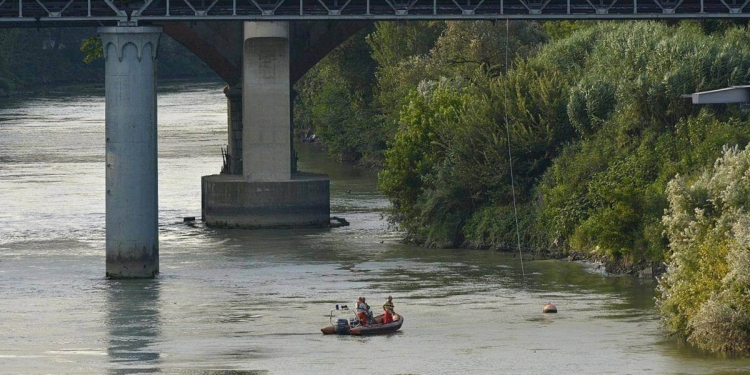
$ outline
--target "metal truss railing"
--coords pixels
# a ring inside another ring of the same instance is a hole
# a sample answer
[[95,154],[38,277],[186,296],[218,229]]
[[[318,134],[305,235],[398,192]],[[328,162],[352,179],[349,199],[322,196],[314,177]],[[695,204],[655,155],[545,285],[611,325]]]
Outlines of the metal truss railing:
[[0,27],[25,27],[103,25],[112,25],[123,22],[145,23],[169,21],[232,20],[318,20],[353,19],[364,20],[471,19],[641,19],[668,18],[678,19],[691,18],[750,18],[750,0],[0,0]]

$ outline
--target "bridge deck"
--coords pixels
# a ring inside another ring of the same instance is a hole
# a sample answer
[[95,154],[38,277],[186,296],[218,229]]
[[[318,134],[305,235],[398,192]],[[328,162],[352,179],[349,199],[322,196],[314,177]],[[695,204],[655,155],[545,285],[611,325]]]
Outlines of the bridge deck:
[[581,19],[724,18],[750,18],[749,0],[390,0],[61,0],[0,0],[0,27],[34,27],[57,26],[113,25],[121,21],[137,21],[148,23],[153,21],[248,20],[353,20],[480,19]]

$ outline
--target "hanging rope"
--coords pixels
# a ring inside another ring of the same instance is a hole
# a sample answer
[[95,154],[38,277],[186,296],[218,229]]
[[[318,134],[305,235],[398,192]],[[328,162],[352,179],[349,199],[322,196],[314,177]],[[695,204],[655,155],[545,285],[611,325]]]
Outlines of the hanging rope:
[[522,276],[525,280],[525,273],[521,248],[519,228],[517,210],[515,188],[514,184],[513,165],[511,146],[510,131],[508,117],[508,101],[507,97],[508,73],[508,66],[509,60],[508,56],[509,44],[509,19],[506,17],[506,34],[505,57],[505,72],[504,93],[504,108],[505,106],[504,116],[506,128],[510,169],[513,203],[517,243],[520,260],[521,260]]

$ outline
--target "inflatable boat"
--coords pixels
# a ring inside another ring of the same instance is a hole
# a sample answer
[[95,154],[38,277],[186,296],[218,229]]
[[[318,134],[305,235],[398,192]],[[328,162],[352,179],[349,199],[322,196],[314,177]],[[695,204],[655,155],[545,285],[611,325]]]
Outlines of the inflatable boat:
[[367,335],[391,333],[400,329],[404,321],[404,317],[400,314],[393,313],[393,321],[388,323],[382,323],[384,315],[379,315],[373,318],[371,323],[362,325],[357,318],[338,317],[334,320],[333,309],[330,316],[331,325],[321,329],[322,334],[357,335]]

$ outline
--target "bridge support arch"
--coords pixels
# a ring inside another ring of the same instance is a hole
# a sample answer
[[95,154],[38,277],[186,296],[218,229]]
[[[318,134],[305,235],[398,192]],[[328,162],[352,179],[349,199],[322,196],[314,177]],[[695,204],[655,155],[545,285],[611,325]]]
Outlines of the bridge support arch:
[[[202,177],[202,214],[204,222],[210,226],[257,228],[282,227],[328,226],[330,213],[329,192],[329,181],[327,176],[296,172],[292,146],[290,55],[290,22],[245,22],[244,27],[241,99],[242,107],[241,154],[242,174],[223,174]],[[229,89],[227,93],[230,109],[230,132],[237,128],[232,118],[233,114],[231,106],[237,102],[235,89]],[[235,164],[235,156],[230,155],[230,160]],[[240,168],[230,166],[230,170],[234,171]],[[230,142],[235,141],[230,134]]]
[[105,57],[105,82],[106,206],[106,277],[111,278],[153,278],[159,271],[157,153],[156,61],[158,45],[162,29],[157,27],[118,26],[99,28]]

